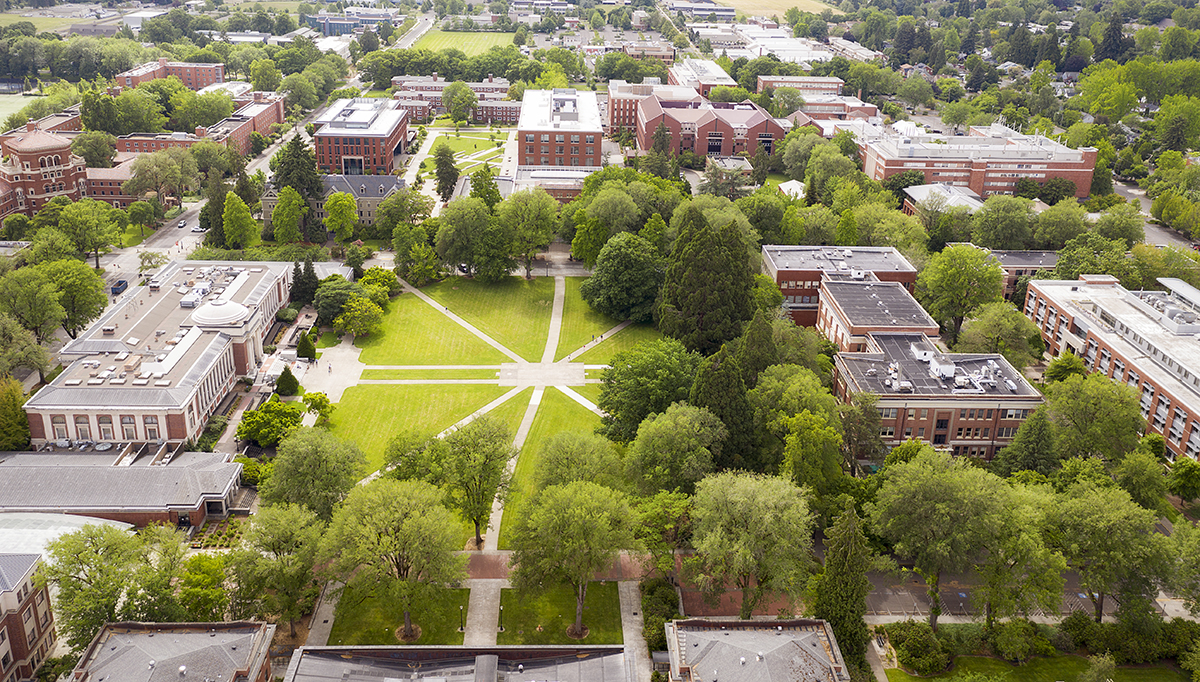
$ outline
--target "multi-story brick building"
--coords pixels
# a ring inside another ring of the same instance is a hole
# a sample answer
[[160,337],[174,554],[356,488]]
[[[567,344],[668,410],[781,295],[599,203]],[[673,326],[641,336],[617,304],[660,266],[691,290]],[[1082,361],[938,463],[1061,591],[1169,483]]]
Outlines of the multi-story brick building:
[[224,63],[191,63],[170,61],[166,58],[160,58],[155,62],[148,62],[116,75],[114,79],[117,85],[127,88],[136,87],[143,83],[172,76],[177,76],[185,86],[193,90],[199,90],[215,83],[221,83],[225,81]]
[[1004,274],[1003,294],[1006,299],[1011,299],[1016,291],[1018,280],[1023,276],[1041,273],[1047,274],[1056,268],[1059,252],[1051,250],[1001,250],[978,247],[968,242],[966,244],[987,252],[995,262],[999,264]]
[[855,278],[857,273],[869,273],[881,282],[900,282],[911,294],[917,278],[917,271],[894,247],[851,247],[763,245],[764,272],[776,282],[784,296],[784,306],[796,324],[803,326],[817,326],[821,284],[826,275]]
[[254,376],[265,356],[262,345],[277,311],[289,301],[291,266],[286,263],[268,263],[184,261],[167,264],[146,287],[131,287],[93,325],[58,351],[66,369],[24,404],[34,445],[63,440],[114,442],[182,442],[199,437],[206,422],[240,376]]
[[903,284],[896,282],[881,282],[870,273],[856,270],[850,277],[840,274],[823,273],[818,304],[817,329],[843,352],[864,352],[869,344],[868,335],[872,333],[915,333],[937,338],[940,327],[922,307]]
[[229,117],[208,128],[198,127],[194,132],[134,133],[117,138],[117,152],[148,153],[174,147],[189,147],[205,139],[234,147],[243,155],[251,152],[251,133],[256,132],[269,137],[273,124],[285,122],[284,97],[276,93],[254,92],[252,100]]
[[[355,198],[359,223],[363,225],[374,225],[379,204],[390,195],[405,187],[405,179],[400,176],[380,176],[373,178],[362,176],[330,175],[321,174],[322,192],[320,197],[309,201],[310,219],[323,221],[325,217],[324,203],[333,193],[340,192],[351,194]],[[271,226],[271,214],[278,201],[278,188],[269,184],[261,199],[262,204],[264,225]]]
[[128,194],[122,189],[122,185],[132,177],[132,162],[125,162],[109,168],[97,168],[87,167],[86,172],[87,181],[85,195],[90,198],[105,202],[117,208],[126,209],[139,198]]
[[518,165],[525,167],[545,166],[572,167],[587,170],[599,170],[602,166],[602,151],[603,127],[595,92],[570,89],[525,90],[518,128]]
[[186,682],[191,679],[236,682],[268,682],[273,679],[270,647],[277,625],[248,621],[231,622],[183,623],[154,623],[122,622],[105,624],[83,652],[69,679],[75,682],[123,681],[177,679]]
[[395,154],[402,150],[408,135],[408,117],[406,111],[398,107],[396,100],[377,98],[341,99],[328,108],[315,122],[318,128],[314,135],[318,168],[326,173],[344,175],[389,174],[396,169]]
[[1082,359],[1086,367],[1127,385],[1140,394],[1142,416],[1148,420],[1148,431],[1160,434],[1165,438],[1168,458],[1200,456],[1200,355],[1196,353],[1197,336],[1200,332],[1200,291],[1180,279],[1158,278],[1167,291],[1128,291],[1112,276],[1084,274],[1077,280],[1031,280],[1025,300],[1024,312],[1039,329],[1048,352],[1055,357],[1068,350]]
[[647,97],[655,96],[662,102],[682,102],[697,106],[705,100],[694,89],[688,86],[662,84],[657,77],[647,77],[642,83],[636,84],[617,79],[611,80],[608,87],[607,120],[606,124],[610,134],[614,131],[623,129],[637,130],[638,103]]
[[[445,88],[455,82],[441,77],[436,72],[428,76],[406,75],[393,76],[392,85],[399,91],[425,92],[436,93],[439,100]],[[507,94],[510,84],[506,78],[497,78],[489,73],[485,81],[473,82],[465,82],[464,84],[477,94],[492,93]]]
[[873,104],[864,102],[856,97],[824,94],[804,95],[805,101],[798,111],[813,120],[845,120],[853,118],[869,119],[878,116],[878,108]]
[[886,447],[893,447],[910,438],[926,441],[936,447],[949,449],[954,455],[991,459],[997,451],[1008,445],[1025,419],[1044,402],[1041,395],[1001,354],[942,353],[925,334],[872,332],[867,335],[867,346],[864,352],[837,354],[834,359],[834,393],[840,400],[849,401],[854,394],[869,393],[876,395],[881,418],[881,437]]
[[625,54],[636,59],[645,59],[650,58],[659,60],[664,64],[669,67],[673,65],[675,61],[675,49],[673,45],[648,42],[625,43],[622,49]]
[[432,120],[433,116],[433,102],[409,95],[407,92],[403,93],[397,92],[394,98],[397,108],[406,112],[410,123],[426,123]]
[[44,660],[53,654],[56,635],[48,588],[36,585],[35,577],[41,566],[41,556],[37,554],[0,553],[0,681],[15,682],[36,679],[36,672]]
[[757,81],[757,92],[763,92],[765,88],[775,89],[786,87],[798,89],[805,98],[817,95],[841,95],[844,82],[841,78],[833,77],[801,76],[759,75]]
[[[36,130],[49,133],[78,131],[82,131],[80,105],[74,105],[62,111],[50,114],[33,122]],[[4,135],[12,135],[28,131],[28,122],[25,126],[9,131]]]
[[51,199],[58,196],[64,196],[75,202],[86,195],[86,166],[83,158],[72,154],[69,140],[63,136],[39,130],[37,122],[28,122],[25,130],[7,134],[0,139],[0,151],[5,159],[0,164],[0,219],[13,213],[22,213],[32,216]]
[[668,82],[673,85],[684,85],[692,88],[707,98],[713,87],[738,87],[737,82],[715,62],[711,60],[685,59],[672,66],[668,71]]
[[659,125],[665,125],[670,134],[672,150],[676,155],[688,150],[699,156],[733,156],[744,153],[751,156],[763,145],[768,155],[774,151],[776,142],[782,141],[790,127],[758,105],[748,100],[740,103],[702,102],[697,105],[684,102],[663,102],[654,95],[638,101],[637,128],[638,149],[647,150],[652,147],[654,134]]
[[872,179],[881,181],[893,175],[912,170],[924,172],[926,182],[966,186],[984,198],[994,194],[1012,194],[1019,179],[1030,179],[1040,185],[1055,177],[1065,178],[1075,183],[1077,199],[1089,196],[1098,150],[1091,147],[1073,149],[1041,135],[1025,135],[998,124],[984,127],[971,127],[966,136],[926,135],[903,136],[893,135],[867,141],[863,148],[864,172]]

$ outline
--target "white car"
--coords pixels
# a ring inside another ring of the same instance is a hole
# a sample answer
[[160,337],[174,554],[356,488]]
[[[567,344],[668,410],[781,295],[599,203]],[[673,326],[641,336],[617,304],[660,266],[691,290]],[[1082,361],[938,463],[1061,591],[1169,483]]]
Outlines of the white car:
[[186,227],[187,221],[185,220],[180,220],[177,225],[177,228],[182,228]]
[[198,226],[191,228],[191,232],[196,233],[202,233],[206,232],[206,230]]

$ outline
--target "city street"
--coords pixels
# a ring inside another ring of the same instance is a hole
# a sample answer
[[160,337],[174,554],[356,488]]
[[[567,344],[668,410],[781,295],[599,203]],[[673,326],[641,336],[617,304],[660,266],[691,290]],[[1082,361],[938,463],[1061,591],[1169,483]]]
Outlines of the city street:
[[1150,210],[1151,200],[1146,196],[1145,191],[1133,183],[1114,181],[1114,189],[1117,194],[1125,198],[1130,202],[1140,205],[1142,213],[1146,221],[1145,226],[1145,242],[1149,244],[1173,245],[1183,248],[1191,248],[1191,242],[1176,232],[1150,222],[1151,218]]

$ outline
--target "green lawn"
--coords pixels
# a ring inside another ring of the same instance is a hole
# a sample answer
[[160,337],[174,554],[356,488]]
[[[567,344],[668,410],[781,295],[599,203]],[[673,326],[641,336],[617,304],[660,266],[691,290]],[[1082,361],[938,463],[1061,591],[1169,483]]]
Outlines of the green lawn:
[[508,428],[509,433],[514,437],[527,410],[534,388],[527,388],[491,411],[485,416],[503,422]]
[[580,641],[567,636],[566,629],[575,622],[576,599],[572,588],[563,586],[553,586],[538,590],[536,594],[523,593],[513,589],[503,589],[501,595],[504,630],[497,635],[497,645],[593,644],[623,644],[618,587],[616,582],[591,582],[584,600],[583,623],[589,630],[588,636]]
[[[929,678],[911,676],[899,669],[887,669],[888,682],[904,682],[928,679],[956,679],[967,673],[977,673],[1002,676],[1008,682],[1056,682],[1064,680],[1075,680],[1088,666],[1087,660],[1078,656],[1061,656],[1052,658],[1035,658],[1021,666],[1014,666],[997,659],[981,657],[958,657],[952,671]],[[1118,667],[1112,682],[1188,682],[1189,676],[1173,666]]]
[[599,417],[555,388],[549,387],[544,392],[531,428],[516,464],[508,499],[505,504],[498,545],[500,549],[509,549],[508,538],[519,514],[522,499],[533,492],[533,473],[535,469],[537,456],[543,445],[550,437],[560,432],[592,432],[599,423]]
[[[26,97],[22,95],[7,95],[0,95],[0,119],[6,118],[10,115],[19,111],[37,98],[35,97]],[[0,14],[0,18],[11,16]]]
[[[456,136],[451,134],[449,135],[439,135],[433,146],[435,148],[444,142],[457,154],[462,153],[473,153],[486,149],[490,147],[494,148],[494,142],[485,135],[473,134]],[[498,136],[498,140],[503,141],[507,136],[502,137]]]
[[18,13],[8,13],[0,14],[0,26],[8,26],[20,22],[31,22],[38,32],[51,31],[75,23],[79,23],[85,20],[75,17],[26,16],[20,13],[32,13],[36,11],[29,8],[21,8]]
[[[121,238],[121,247],[126,248],[136,246],[140,244],[145,238],[154,234],[154,230],[150,228],[146,228],[130,224],[123,232]],[[142,232],[146,233],[143,236]]]
[[362,95],[363,97],[374,98],[389,98],[390,95],[387,90],[381,90],[373,89],[368,91]]
[[320,336],[315,345],[316,348],[321,349],[327,348],[339,345],[340,341],[340,337],[334,332],[323,332]]
[[650,323],[635,325],[630,325],[577,358],[576,361],[591,364],[607,364],[615,353],[631,348],[642,342],[657,340],[664,337]]
[[578,393],[592,402],[598,404],[599,398],[603,385],[598,383],[592,383],[579,386],[572,386],[571,388]]
[[[332,628],[328,641],[328,645],[403,645],[394,634],[404,623],[402,608],[390,598],[365,597],[348,587],[338,603]],[[418,605],[411,613],[412,622],[421,628],[421,638],[410,644],[419,646],[442,645],[461,646],[465,635],[458,631],[460,618],[465,621],[465,611],[469,601],[470,589],[444,589],[438,591],[428,601]]]
[[769,173],[765,181],[765,185],[776,187],[783,182],[785,182],[791,179],[789,176],[781,173]]
[[[365,337],[356,338],[355,345],[362,349],[360,361],[368,365],[476,364],[483,365],[494,365],[511,360],[413,294],[405,293],[393,299],[384,315],[382,332]],[[363,378],[401,378],[397,377],[367,377]],[[494,374],[480,378],[493,378]]]
[[437,51],[452,47],[463,51],[468,57],[485,52],[492,46],[502,46],[511,44],[515,33],[481,32],[448,32],[435,29],[428,31],[413,47],[417,49],[424,48]]
[[372,472],[382,467],[386,445],[396,435],[405,431],[413,431],[425,436],[432,436],[449,427],[511,389],[484,385],[361,385],[347,388],[332,417],[332,432],[341,439],[355,442],[367,456],[368,466],[364,473]]
[[422,380],[493,379],[497,378],[498,369],[461,369],[447,370],[437,369],[415,370],[373,369],[365,369],[360,378],[366,380]]
[[425,293],[521,357],[532,362],[540,362],[547,337],[552,309],[554,281],[550,278],[540,278],[533,280],[513,276],[498,284],[485,284],[471,279],[453,277],[426,288]]
[[578,277],[566,277],[566,294],[563,319],[558,348],[556,354],[557,361],[591,341],[593,336],[597,336],[616,326],[620,322],[593,310],[581,297],[579,291],[581,285],[588,278]]

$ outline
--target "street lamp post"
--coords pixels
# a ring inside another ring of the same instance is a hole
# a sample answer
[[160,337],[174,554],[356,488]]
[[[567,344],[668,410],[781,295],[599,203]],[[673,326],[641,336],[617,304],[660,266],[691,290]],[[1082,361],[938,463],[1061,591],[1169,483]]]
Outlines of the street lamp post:
[[504,610],[503,606],[500,606],[499,630],[500,632],[504,632],[503,615]]
[[464,607],[460,604],[460,623],[459,632],[463,632],[465,628],[464,627]]

